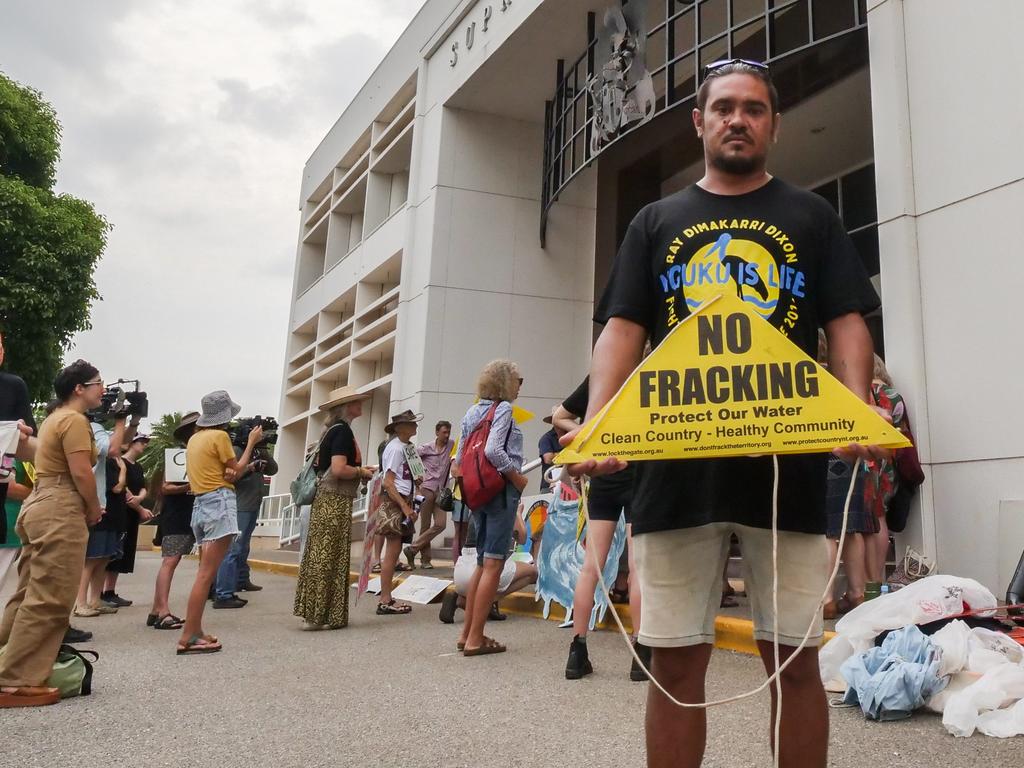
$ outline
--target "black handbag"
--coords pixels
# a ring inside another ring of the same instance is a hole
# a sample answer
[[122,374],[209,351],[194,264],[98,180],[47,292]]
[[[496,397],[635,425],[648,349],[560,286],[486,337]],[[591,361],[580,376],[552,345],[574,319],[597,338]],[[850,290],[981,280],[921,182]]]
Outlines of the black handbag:
[[452,488],[444,487],[439,493],[436,504],[440,510],[447,512],[452,512],[454,509],[454,498]]

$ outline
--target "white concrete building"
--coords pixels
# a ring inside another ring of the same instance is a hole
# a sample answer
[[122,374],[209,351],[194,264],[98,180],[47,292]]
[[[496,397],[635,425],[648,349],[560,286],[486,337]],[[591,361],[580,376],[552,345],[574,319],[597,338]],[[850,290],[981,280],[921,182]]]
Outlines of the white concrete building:
[[[302,179],[300,228],[281,411],[280,478],[292,477],[323,422],[317,409],[330,390],[347,382],[375,393],[371,409],[354,427],[366,454],[373,455],[388,414],[408,407],[424,413],[423,440],[440,417],[456,423],[471,401],[478,368],[497,356],[518,360],[525,376],[521,405],[540,414],[568,394],[586,372],[593,333],[592,310],[625,227],[639,207],[700,177],[700,148],[688,119],[700,69],[707,62],[734,56],[769,61],[783,101],[783,134],[770,166],[774,174],[822,193],[838,209],[883,297],[883,311],[869,325],[908,404],[928,477],[904,541],[937,557],[942,570],[974,577],[1001,594],[1024,546],[1024,490],[1024,413],[1014,400],[1024,368],[1011,314],[1024,282],[1014,247],[978,247],[1006,236],[1024,200],[1024,157],[1010,142],[1024,124],[1024,103],[1016,96],[1024,71],[1013,37],[1024,21],[1024,4],[1009,0],[632,0],[621,7],[616,0],[429,0],[306,163]],[[613,130],[595,140],[594,108],[585,83],[610,60],[602,33],[607,8],[624,8],[625,24],[636,28],[654,94],[651,120]],[[535,444],[543,425],[527,425],[527,441]]]

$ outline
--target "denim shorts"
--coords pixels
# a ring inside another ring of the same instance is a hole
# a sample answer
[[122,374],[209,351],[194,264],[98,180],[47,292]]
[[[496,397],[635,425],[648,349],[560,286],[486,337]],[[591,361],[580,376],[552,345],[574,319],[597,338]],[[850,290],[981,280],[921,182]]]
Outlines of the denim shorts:
[[482,566],[485,559],[506,560],[510,550],[515,517],[521,494],[513,485],[506,484],[505,489],[489,502],[473,512],[473,519],[476,526],[477,557],[478,565]]
[[230,536],[239,535],[235,490],[223,487],[195,497],[191,521],[191,526],[198,545]]

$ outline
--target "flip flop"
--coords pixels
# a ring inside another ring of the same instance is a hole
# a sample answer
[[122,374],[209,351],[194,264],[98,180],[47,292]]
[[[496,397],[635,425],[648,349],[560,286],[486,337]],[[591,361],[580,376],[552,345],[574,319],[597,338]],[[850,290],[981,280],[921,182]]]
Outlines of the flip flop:
[[507,647],[500,643],[490,638],[484,637],[484,644],[477,648],[473,649],[463,649],[463,655],[467,657],[475,656],[497,654],[507,652]]
[[395,567],[395,572],[407,572],[412,571],[415,569],[409,565],[398,562]]
[[177,655],[186,655],[207,654],[221,651],[222,647],[219,643],[211,642],[205,637],[198,635],[193,635],[187,642],[183,644],[179,642],[177,649]]
[[184,624],[184,620],[171,614],[166,614],[166,615],[159,617],[152,626],[154,629],[161,630],[165,630],[180,629]]
[[60,692],[58,688],[30,686],[21,686],[9,691],[0,691],[0,708],[13,708],[43,706],[55,704],[60,700]]

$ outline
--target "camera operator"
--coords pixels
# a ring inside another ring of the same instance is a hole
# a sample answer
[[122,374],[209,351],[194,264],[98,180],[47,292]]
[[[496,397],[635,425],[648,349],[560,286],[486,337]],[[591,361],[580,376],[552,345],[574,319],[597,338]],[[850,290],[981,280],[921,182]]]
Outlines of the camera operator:
[[237,459],[242,457],[253,426],[261,426],[264,430],[264,439],[253,448],[250,461],[241,471],[234,482],[237,502],[237,514],[239,533],[218,570],[214,605],[214,609],[241,608],[248,602],[237,596],[238,591],[259,591],[263,588],[252,583],[248,563],[251,539],[256,526],[263,498],[268,494],[263,476],[274,476],[278,470],[278,466],[271,454],[269,445],[276,440],[276,422],[271,419],[241,419],[238,427],[230,432],[233,449]]
[[[100,405],[87,413],[99,455],[94,468],[98,496],[103,506],[103,513],[99,522],[90,529],[85,564],[81,577],[74,616],[93,617],[117,612],[117,607],[101,602],[107,563],[121,556],[125,531],[127,527],[126,488],[127,468],[121,459],[122,446],[134,440],[140,418],[146,414],[145,393],[141,393],[143,402],[126,399],[119,382],[104,389]],[[114,429],[108,431],[103,424],[113,419]],[[133,423],[127,424],[130,416]]]

